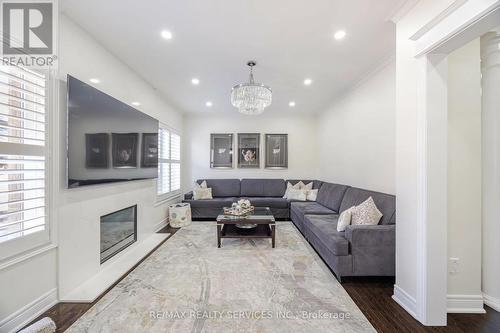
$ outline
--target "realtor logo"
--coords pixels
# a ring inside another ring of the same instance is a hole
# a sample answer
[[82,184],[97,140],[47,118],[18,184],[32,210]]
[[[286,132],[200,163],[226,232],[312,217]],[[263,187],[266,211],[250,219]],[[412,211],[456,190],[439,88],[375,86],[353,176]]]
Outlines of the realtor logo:
[[55,5],[54,1],[33,1],[29,2],[16,0],[0,0],[1,6],[2,49],[2,63],[5,65],[15,65],[45,67],[53,66],[56,58],[55,53],[55,23],[57,20],[57,13],[54,9]]

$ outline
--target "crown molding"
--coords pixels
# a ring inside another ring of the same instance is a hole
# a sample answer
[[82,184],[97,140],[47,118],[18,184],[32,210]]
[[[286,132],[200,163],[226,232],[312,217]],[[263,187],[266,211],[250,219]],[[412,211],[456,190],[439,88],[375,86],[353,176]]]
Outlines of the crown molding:
[[396,24],[412,9],[416,6],[415,5],[421,0],[407,0],[404,2],[399,6],[387,17],[386,21],[391,21]]
[[433,28],[451,14],[464,4],[470,0],[455,0],[447,7],[427,23],[417,31],[409,39],[415,41],[417,40]]

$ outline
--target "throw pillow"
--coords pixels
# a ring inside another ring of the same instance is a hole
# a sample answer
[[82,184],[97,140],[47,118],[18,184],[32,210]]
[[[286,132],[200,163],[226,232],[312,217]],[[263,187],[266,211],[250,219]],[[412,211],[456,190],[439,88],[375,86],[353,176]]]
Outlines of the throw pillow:
[[299,183],[297,183],[294,185],[293,185],[289,182],[287,182],[287,188],[284,196],[282,197],[284,198],[288,198],[288,194],[290,189],[300,189],[300,187]]
[[309,201],[316,201],[318,192],[318,189],[313,190],[311,189],[312,190],[307,190],[306,199]]
[[304,184],[303,182],[299,182],[303,184],[302,185],[301,189],[308,190],[308,191],[313,189],[313,182],[307,183],[309,184]]
[[288,193],[287,199],[291,200],[302,201],[306,201],[307,193],[306,191],[299,189],[293,189],[293,188],[289,190]]
[[197,182],[194,183],[194,187],[195,189],[200,188],[205,188],[209,187],[207,185],[207,183],[205,179],[201,184],[197,184],[199,183]]
[[369,198],[359,205],[354,208],[351,213],[352,217],[352,225],[377,225],[382,217],[383,215],[378,209],[375,204],[371,195]]
[[341,232],[345,231],[347,226],[351,224],[352,210],[356,207],[354,206],[344,211],[339,215],[337,226],[337,231],[340,232]]
[[212,188],[198,188],[193,190],[193,199],[196,200],[202,200],[213,199],[212,194]]

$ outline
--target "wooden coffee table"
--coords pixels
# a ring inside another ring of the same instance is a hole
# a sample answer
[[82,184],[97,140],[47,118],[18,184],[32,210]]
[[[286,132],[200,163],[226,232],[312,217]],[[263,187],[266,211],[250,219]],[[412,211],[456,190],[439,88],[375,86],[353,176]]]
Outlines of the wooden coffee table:
[[[223,238],[271,238],[272,248],[275,248],[275,219],[271,212],[270,208],[266,207],[256,207],[253,213],[244,217],[240,217],[224,215],[223,210],[217,218],[217,238],[218,248],[221,248],[221,242]],[[240,227],[243,225],[247,225],[250,224],[255,224],[255,228],[246,229]]]

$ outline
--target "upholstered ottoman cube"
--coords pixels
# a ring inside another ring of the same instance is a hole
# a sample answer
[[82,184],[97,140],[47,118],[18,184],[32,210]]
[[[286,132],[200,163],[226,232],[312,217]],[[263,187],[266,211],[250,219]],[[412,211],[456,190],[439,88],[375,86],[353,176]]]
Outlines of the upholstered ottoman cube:
[[184,227],[191,224],[191,208],[189,203],[177,203],[179,204],[169,205],[169,218],[170,226],[174,228]]

